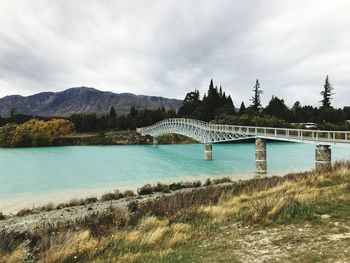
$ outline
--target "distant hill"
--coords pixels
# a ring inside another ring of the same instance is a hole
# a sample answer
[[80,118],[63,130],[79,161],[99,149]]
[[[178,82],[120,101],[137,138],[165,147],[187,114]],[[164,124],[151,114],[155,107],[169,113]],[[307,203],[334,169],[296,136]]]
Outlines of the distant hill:
[[11,109],[15,109],[15,114],[35,115],[47,117],[50,116],[68,116],[75,113],[107,113],[113,105],[118,114],[123,114],[129,111],[133,105],[136,109],[155,109],[163,107],[167,110],[172,109],[177,111],[182,104],[181,100],[152,96],[136,95],[129,93],[117,93],[100,91],[94,88],[78,87],[59,92],[44,92],[25,97],[18,95],[7,96],[0,99],[0,115],[3,117],[8,117],[11,113]]

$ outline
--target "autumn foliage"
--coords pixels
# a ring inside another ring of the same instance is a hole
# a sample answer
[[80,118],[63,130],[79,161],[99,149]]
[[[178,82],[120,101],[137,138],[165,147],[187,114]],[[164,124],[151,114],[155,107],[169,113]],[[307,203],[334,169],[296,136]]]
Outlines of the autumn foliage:
[[47,121],[40,120],[32,119],[20,125],[11,123],[4,126],[0,128],[0,146],[6,147],[10,147],[15,146],[15,147],[24,146],[41,146],[52,145],[55,139],[66,135],[74,132],[74,127],[73,123],[68,120],[62,119],[54,119]]

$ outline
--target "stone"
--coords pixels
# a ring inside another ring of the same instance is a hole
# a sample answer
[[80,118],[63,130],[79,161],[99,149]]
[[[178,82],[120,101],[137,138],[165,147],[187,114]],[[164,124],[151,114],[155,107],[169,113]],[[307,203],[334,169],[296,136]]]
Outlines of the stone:
[[331,160],[331,149],[329,145],[318,145],[316,146],[315,155],[315,167],[317,172],[319,172],[330,171],[332,167]]
[[256,151],[255,155],[256,159],[256,174],[259,175],[266,174],[267,172],[266,150],[266,141],[260,138],[257,138],[255,142],[256,146]]
[[205,154],[204,153],[205,160],[212,160],[212,144],[204,144],[204,152]]

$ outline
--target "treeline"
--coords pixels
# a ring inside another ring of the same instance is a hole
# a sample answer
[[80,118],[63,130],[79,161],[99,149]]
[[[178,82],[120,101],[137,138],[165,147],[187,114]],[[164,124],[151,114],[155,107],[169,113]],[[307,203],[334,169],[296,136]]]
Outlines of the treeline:
[[[350,107],[338,108],[332,107],[331,101],[334,94],[332,85],[331,85],[327,76],[323,89],[320,90],[321,99],[319,107],[314,107],[310,105],[303,105],[297,100],[292,107],[288,107],[283,99],[273,95],[272,98],[264,108],[261,102],[261,98],[263,92],[258,79],[255,83],[250,100],[250,105],[246,106],[242,101],[239,108],[235,107],[231,96],[226,94],[221,87],[215,86],[213,80],[210,81],[208,91],[201,97],[199,91],[195,90],[187,93],[184,99],[183,104],[177,113],[173,110],[166,111],[163,107],[156,110],[138,110],[134,107],[130,108],[130,113],[118,116],[113,106],[108,113],[102,115],[94,114],[75,114],[65,119],[73,124],[76,132],[95,132],[102,133],[112,130],[133,130],[138,127],[148,126],[164,119],[177,117],[184,118],[192,118],[214,123],[244,125],[279,127],[302,127],[302,123],[306,123],[310,122],[318,124],[318,128],[323,129],[349,129],[349,125],[346,124],[346,120],[350,120]],[[31,116],[19,115],[13,115],[12,113],[10,118],[0,119],[0,126],[10,123],[22,124],[32,118]],[[43,120],[51,120],[48,118],[40,118]],[[36,144],[37,139],[31,142]]]
[[201,100],[198,90],[187,93],[183,105],[179,111],[178,116],[199,119],[216,123],[228,124],[247,125],[281,127],[290,126],[293,122],[295,127],[301,124],[310,122],[319,124],[319,128],[343,129],[348,128],[345,120],[350,120],[350,107],[346,107],[339,109],[332,107],[331,102],[334,90],[327,77],[324,86],[320,93],[322,99],[320,107],[315,107],[308,105],[303,106],[297,100],[291,108],[288,107],[283,99],[273,96],[266,107],[262,107],[261,98],[263,92],[260,86],[259,80],[257,80],[252,90],[252,96],[250,100],[251,103],[247,108],[243,101],[239,108],[235,108],[230,96],[226,96],[221,87],[219,89],[214,85],[211,79],[208,92]]
[[72,115],[69,119],[74,125],[77,132],[103,132],[111,130],[124,130],[135,129],[138,127],[142,127],[151,125],[161,120],[169,118],[173,118],[177,116],[176,112],[173,110],[169,110],[167,111],[163,108],[159,108],[156,110],[136,110],[134,106],[130,110],[129,114],[117,116],[115,109],[111,106],[110,112],[105,115],[99,116],[96,114],[76,114]]
[[47,121],[40,120],[36,119],[32,119],[22,124],[10,123],[0,127],[0,147],[15,147],[38,146],[45,146],[52,145],[55,139],[69,134],[74,132],[74,124],[68,120],[60,119],[54,119]]

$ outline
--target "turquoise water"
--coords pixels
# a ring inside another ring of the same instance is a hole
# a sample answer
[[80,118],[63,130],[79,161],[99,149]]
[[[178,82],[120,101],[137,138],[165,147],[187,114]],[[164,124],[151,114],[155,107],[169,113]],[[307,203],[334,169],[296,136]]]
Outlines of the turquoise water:
[[[203,145],[195,144],[193,145],[161,145],[157,147],[149,146],[94,146],[0,149],[0,198],[12,198],[25,195],[51,193],[69,189],[106,188],[130,187],[135,188],[144,184],[161,181],[172,181],[202,179],[209,177],[230,176],[234,178],[241,178],[253,176],[255,168],[255,144],[221,144],[213,145],[213,161],[207,161],[203,159],[204,154]],[[314,145],[290,143],[267,143],[267,149],[269,174],[279,174],[291,171],[299,171],[314,168]],[[333,160],[340,159],[350,159],[350,148],[332,146]]]

